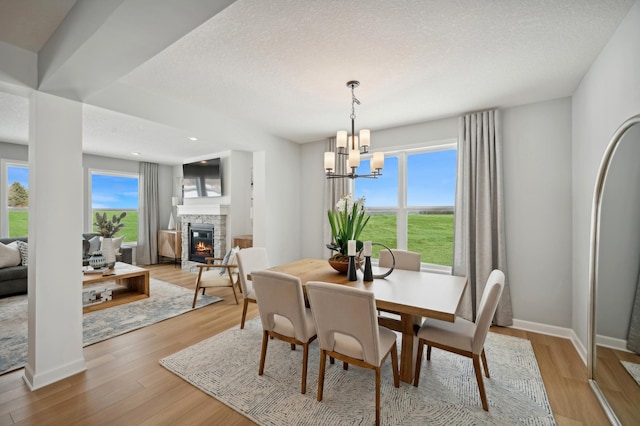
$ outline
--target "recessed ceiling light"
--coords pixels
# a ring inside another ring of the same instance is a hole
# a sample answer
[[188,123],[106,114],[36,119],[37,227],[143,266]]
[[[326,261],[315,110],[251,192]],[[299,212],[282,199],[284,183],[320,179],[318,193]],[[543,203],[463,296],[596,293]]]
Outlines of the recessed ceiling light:
[[189,140],[193,141],[197,141],[199,139],[196,137],[188,137]]
[[135,156],[139,156],[140,154],[140,152],[131,152],[131,154]]

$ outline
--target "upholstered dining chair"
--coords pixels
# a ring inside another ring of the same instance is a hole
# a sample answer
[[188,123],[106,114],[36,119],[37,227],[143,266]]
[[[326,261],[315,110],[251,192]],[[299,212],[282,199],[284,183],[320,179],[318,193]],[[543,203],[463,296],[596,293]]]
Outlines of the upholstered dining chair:
[[455,322],[451,323],[437,320],[427,319],[423,324],[418,333],[419,342],[416,361],[414,382],[414,386],[418,386],[424,345],[427,345],[427,360],[430,360],[432,346],[437,348],[472,358],[483,409],[488,412],[488,404],[480,364],[480,357],[484,366],[484,372],[487,378],[490,378],[484,347],[484,343],[502,293],[505,281],[505,274],[499,270],[493,270],[490,275],[482,295],[475,323],[460,317],[456,317]]
[[[388,268],[392,267],[395,258],[395,269],[415,271],[420,271],[421,267],[421,254],[416,252],[396,249],[390,249],[393,254],[393,259],[390,252],[382,249],[379,253],[379,258],[378,265],[383,268]],[[379,314],[378,318],[379,324],[396,331],[402,331],[400,319],[400,315],[396,312],[388,310],[378,309]],[[414,331],[416,331],[422,323],[423,318],[419,316],[413,316]]]
[[303,350],[301,388],[301,393],[306,394],[306,384],[309,344],[316,339],[316,327],[310,309],[305,307],[304,296],[301,282],[299,278],[283,273],[263,270],[252,272],[252,279],[263,329],[262,347],[260,359],[259,375],[263,375],[269,339],[273,338],[290,343],[293,349],[297,345],[302,346]]
[[235,288],[238,280],[238,275],[237,266],[235,262],[235,251],[232,251],[230,256],[226,264],[222,264],[223,258],[205,257],[205,264],[197,264],[196,266],[199,268],[192,308],[195,308],[199,290],[202,289],[202,294],[205,294],[206,288],[223,287],[230,287],[232,288],[236,304],[239,304]]
[[244,328],[248,306],[249,303],[256,303],[256,298],[252,282],[248,277],[252,272],[267,269],[270,267],[266,249],[262,247],[251,247],[240,250],[237,254],[237,259],[239,271],[239,280],[244,299],[243,309],[240,329]]
[[317,399],[322,402],[326,361],[327,356],[343,361],[346,365],[350,364],[375,370],[376,424],[380,424],[380,391],[381,367],[387,357],[391,353],[394,387],[399,388],[398,353],[396,343],[396,333],[378,325],[376,306],[373,292],[342,285],[311,281],[306,284],[306,289],[317,330],[320,349],[320,363]]

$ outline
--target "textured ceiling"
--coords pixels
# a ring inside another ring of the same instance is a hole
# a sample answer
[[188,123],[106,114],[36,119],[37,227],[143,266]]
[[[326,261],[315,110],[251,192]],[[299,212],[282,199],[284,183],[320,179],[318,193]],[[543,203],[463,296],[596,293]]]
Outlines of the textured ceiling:
[[[519,1],[497,0],[317,0],[239,0],[84,101],[96,107],[85,108],[85,150],[106,155],[105,145],[110,147],[112,156],[126,157],[136,144],[144,160],[170,163],[232,147],[243,138],[231,137],[240,125],[299,143],[322,139],[349,125],[350,94],[344,83],[355,78],[362,83],[355,93],[363,104],[356,107],[357,128],[368,127],[374,130],[440,118],[491,107],[506,107],[571,95],[634,1],[630,0],[543,0]],[[22,134],[0,118],[0,141]],[[0,30],[0,41],[12,43],[20,29],[12,29],[9,35]],[[187,135],[199,136],[203,143],[183,146]],[[110,113],[103,108],[145,117],[143,121],[118,113]],[[0,93],[0,108],[8,109],[6,98]],[[22,2],[0,0],[0,12],[5,5]],[[188,113],[191,119],[180,122],[177,117]],[[246,145],[236,145],[240,149],[252,149]]]
[[376,129],[397,126],[494,106],[506,106],[571,95],[585,72],[616,28],[631,2],[594,0],[500,1],[456,0],[430,1],[354,1],[328,0],[316,1],[279,0],[275,1],[238,1],[125,77],[122,82],[214,110],[241,117],[276,135],[298,142],[317,140],[348,124],[351,97],[344,83],[355,78],[362,83],[355,93],[363,103],[356,111],[359,125]]
[[0,41],[37,53],[50,37],[76,2],[76,0],[0,0]]

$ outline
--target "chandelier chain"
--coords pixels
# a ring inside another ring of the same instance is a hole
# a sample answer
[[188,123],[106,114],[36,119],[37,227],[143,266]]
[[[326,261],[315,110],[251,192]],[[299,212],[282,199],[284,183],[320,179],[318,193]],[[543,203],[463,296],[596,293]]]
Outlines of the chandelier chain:
[[355,97],[354,88],[353,84],[351,87],[352,97],[352,109],[350,117],[353,121],[356,117],[355,112],[355,104],[356,102],[359,106],[361,104],[359,100]]

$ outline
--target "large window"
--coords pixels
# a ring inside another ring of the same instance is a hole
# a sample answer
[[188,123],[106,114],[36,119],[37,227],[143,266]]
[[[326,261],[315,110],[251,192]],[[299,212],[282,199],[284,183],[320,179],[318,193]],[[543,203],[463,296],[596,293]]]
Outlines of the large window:
[[[137,241],[138,229],[138,175],[97,171],[91,171],[91,195],[92,217],[91,224],[95,223],[95,217],[96,213],[106,213],[108,218],[119,214],[124,211],[128,213],[122,222],[126,225],[118,232],[117,236],[125,236],[124,243],[132,243]],[[96,230],[95,225],[92,229]]]
[[[453,215],[455,198],[457,152],[453,143],[443,146],[386,153],[383,175],[377,179],[358,179],[354,181],[354,193],[356,197],[364,196],[366,200],[365,207],[371,218],[360,239],[380,242],[391,248],[405,249],[421,253],[423,263],[451,267],[453,255]],[[369,159],[361,162],[358,173],[366,173],[369,169]],[[374,245],[374,258],[381,248]]]
[[8,237],[28,236],[28,208],[29,202],[28,179],[28,169],[27,165],[15,163],[7,163],[7,189]]

